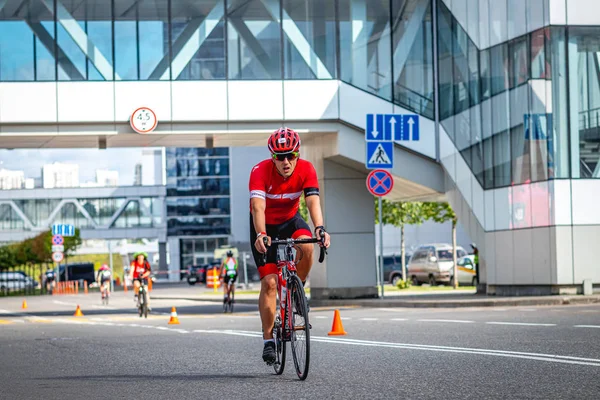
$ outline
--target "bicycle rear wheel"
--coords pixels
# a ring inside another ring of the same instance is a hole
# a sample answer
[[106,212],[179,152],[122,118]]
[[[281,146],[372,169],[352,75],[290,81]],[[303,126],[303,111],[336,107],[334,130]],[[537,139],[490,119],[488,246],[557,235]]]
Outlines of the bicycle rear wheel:
[[276,348],[276,361],[274,365],[275,374],[280,375],[284,372],[286,355],[286,343],[283,339],[282,334],[282,326],[280,318],[278,313],[276,319],[274,329],[274,336]]
[[291,345],[295,368],[298,376],[302,380],[306,379],[309,370],[310,352],[310,327],[308,315],[308,309],[304,289],[300,280],[296,275],[292,275],[287,281],[287,285],[290,296],[288,306],[288,311],[291,315],[288,318],[288,326],[291,326]]

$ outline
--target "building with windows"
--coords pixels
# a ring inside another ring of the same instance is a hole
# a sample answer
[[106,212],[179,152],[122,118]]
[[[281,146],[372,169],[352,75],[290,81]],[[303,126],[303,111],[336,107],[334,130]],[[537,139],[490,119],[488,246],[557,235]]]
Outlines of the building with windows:
[[20,189],[24,187],[25,182],[24,171],[17,171],[5,169],[0,169],[0,190]]
[[[468,234],[480,247],[481,289],[500,294],[581,292],[584,280],[600,285],[600,272],[593,249],[600,236],[600,212],[594,200],[600,193],[599,134],[600,69],[597,56],[600,51],[600,2],[593,0],[126,0],[120,1],[8,0],[0,3],[0,121],[3,147],[167,147],[172,156],[165,156],[170,213],[167,217],[170,236],[184,247],[185,262],[206,258],[213,243],[204,242],[204,234],[235,237],[237,195],[230,189],[239,175],[231,153],[237,148],[262,145],[268,134],[281,124],[296,128],[303,138],[302,155],[314,162],[322,189],[321,199],[328,231],[338,238],[325,263],[311,276],[312,297],[365,297],[376,296],[373,199],[365,187],[367,114],[377,114],[390,124],[378,126],[386,132],[397,128],[385,114],[417,122],[413,136],[395,135],[392,147],[394,188],[386,197],[393,200],[449,200]],[[155,131],[138,135],[128,123],[133,111],[142,106],[151,108],[159,121]],[[228,147],[228,154],[213,153]]]
[[60,188],[66,188],[79,187],[79,165],[62,163],[54,162],[56,163],[43,165],[42,174],[43,186],[45,189]]
[[114,170],[104,170],[98,169],[100,170],[96,170],[96,181],[100,187],[113,187],[119,185],[119,172]]

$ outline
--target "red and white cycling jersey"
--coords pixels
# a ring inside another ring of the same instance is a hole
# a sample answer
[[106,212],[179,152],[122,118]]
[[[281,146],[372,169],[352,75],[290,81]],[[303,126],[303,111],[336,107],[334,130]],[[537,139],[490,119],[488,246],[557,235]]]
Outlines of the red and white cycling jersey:
[[141,266],[135,259],[131,264],[131,268],[133,268],[133,279],[137,279],[141,277],[146,271],[151,271],[151,269],[150,265],[146,260]]
[[266,200],[265,222],[270,225],[279,224],[289,220],[295,216],[298,211],[300,197],[305,189],[314,189],[313,194],[318,194],[318,181],[316,172],[314,166],[309,161],[302,159],[297,159],[297,164],[293,173],[288,179],[279,174],[273,160],[267,159],[254,166],[251,172],[249,184],[250,198],[261,198]]

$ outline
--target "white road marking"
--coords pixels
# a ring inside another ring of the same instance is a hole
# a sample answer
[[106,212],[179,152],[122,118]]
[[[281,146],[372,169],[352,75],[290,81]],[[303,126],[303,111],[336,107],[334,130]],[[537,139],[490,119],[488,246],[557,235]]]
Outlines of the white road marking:
[[316,319],[325,319],[328,317],[324,316],[318,315],[320,316],[315,316]]
[[117,308],[107,306],[99,305],[91,305],[91,307],[99,309],[118,310],[117,309]]
[[376,321],[379,319],[377,318],[362,318],[359,320],[368,321]]
[[352,320],[352,317],[341,317],[342,320]]
[[456,320],[436,319],[420,319],[416,321],[425,322],[439,322],[458,323],[474,323],[474,321],[464,320]]
[[[402,343],[384,342],[361,340],[338,338],[312,336],[311,340],[317,342],[378,347],[395,348],[415,350],[434,351],[503,357],[517,358],[559,363],[600,367],[600,359],[596,359],[555,355],[551,354],[522,352],[499,350],[442,346]],[[193,332],[199,333],[216,334],[222,334],[251,337],[263,337],[260,332],[225,330],[194,330]]]
[[392,318],[391,321],[406,321],[409,319],[403,318]]
[[536,309],[519,309],[519,311],[529,312],[533,312],[538,310]]
[[53,303],[61,305],[75,306],[79,305],[76,303],[65,302],[57,300],[53,300]]
[[535,323],[528,323],[508,322],[486,322],[486,324],[501,325],[506,325],[525,326],[556,326],[556,324]]
[[580,328],[600,328],[600,325],[576,325],[573,327]]

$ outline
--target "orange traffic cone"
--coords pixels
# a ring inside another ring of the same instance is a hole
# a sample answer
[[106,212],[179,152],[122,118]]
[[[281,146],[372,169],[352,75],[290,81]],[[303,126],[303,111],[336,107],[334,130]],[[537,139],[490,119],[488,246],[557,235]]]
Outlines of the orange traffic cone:
[[172,307],[170,320],[169,320],[168,324],[180,324],[175,307]]
[[74,315],[76,317],[80,317],[84,316],[84,315],[81,310],[79,305],[77,305],[76,311]]
[[328,333],[328,335],[346,335],[347,333],[345,332],[342,324],[340,315],[339,310],[336,309],[334,312],[334,318],[331,332]]
[[22,307],[22,309],[27,309],[27,304],[26,300],[23,300]]

